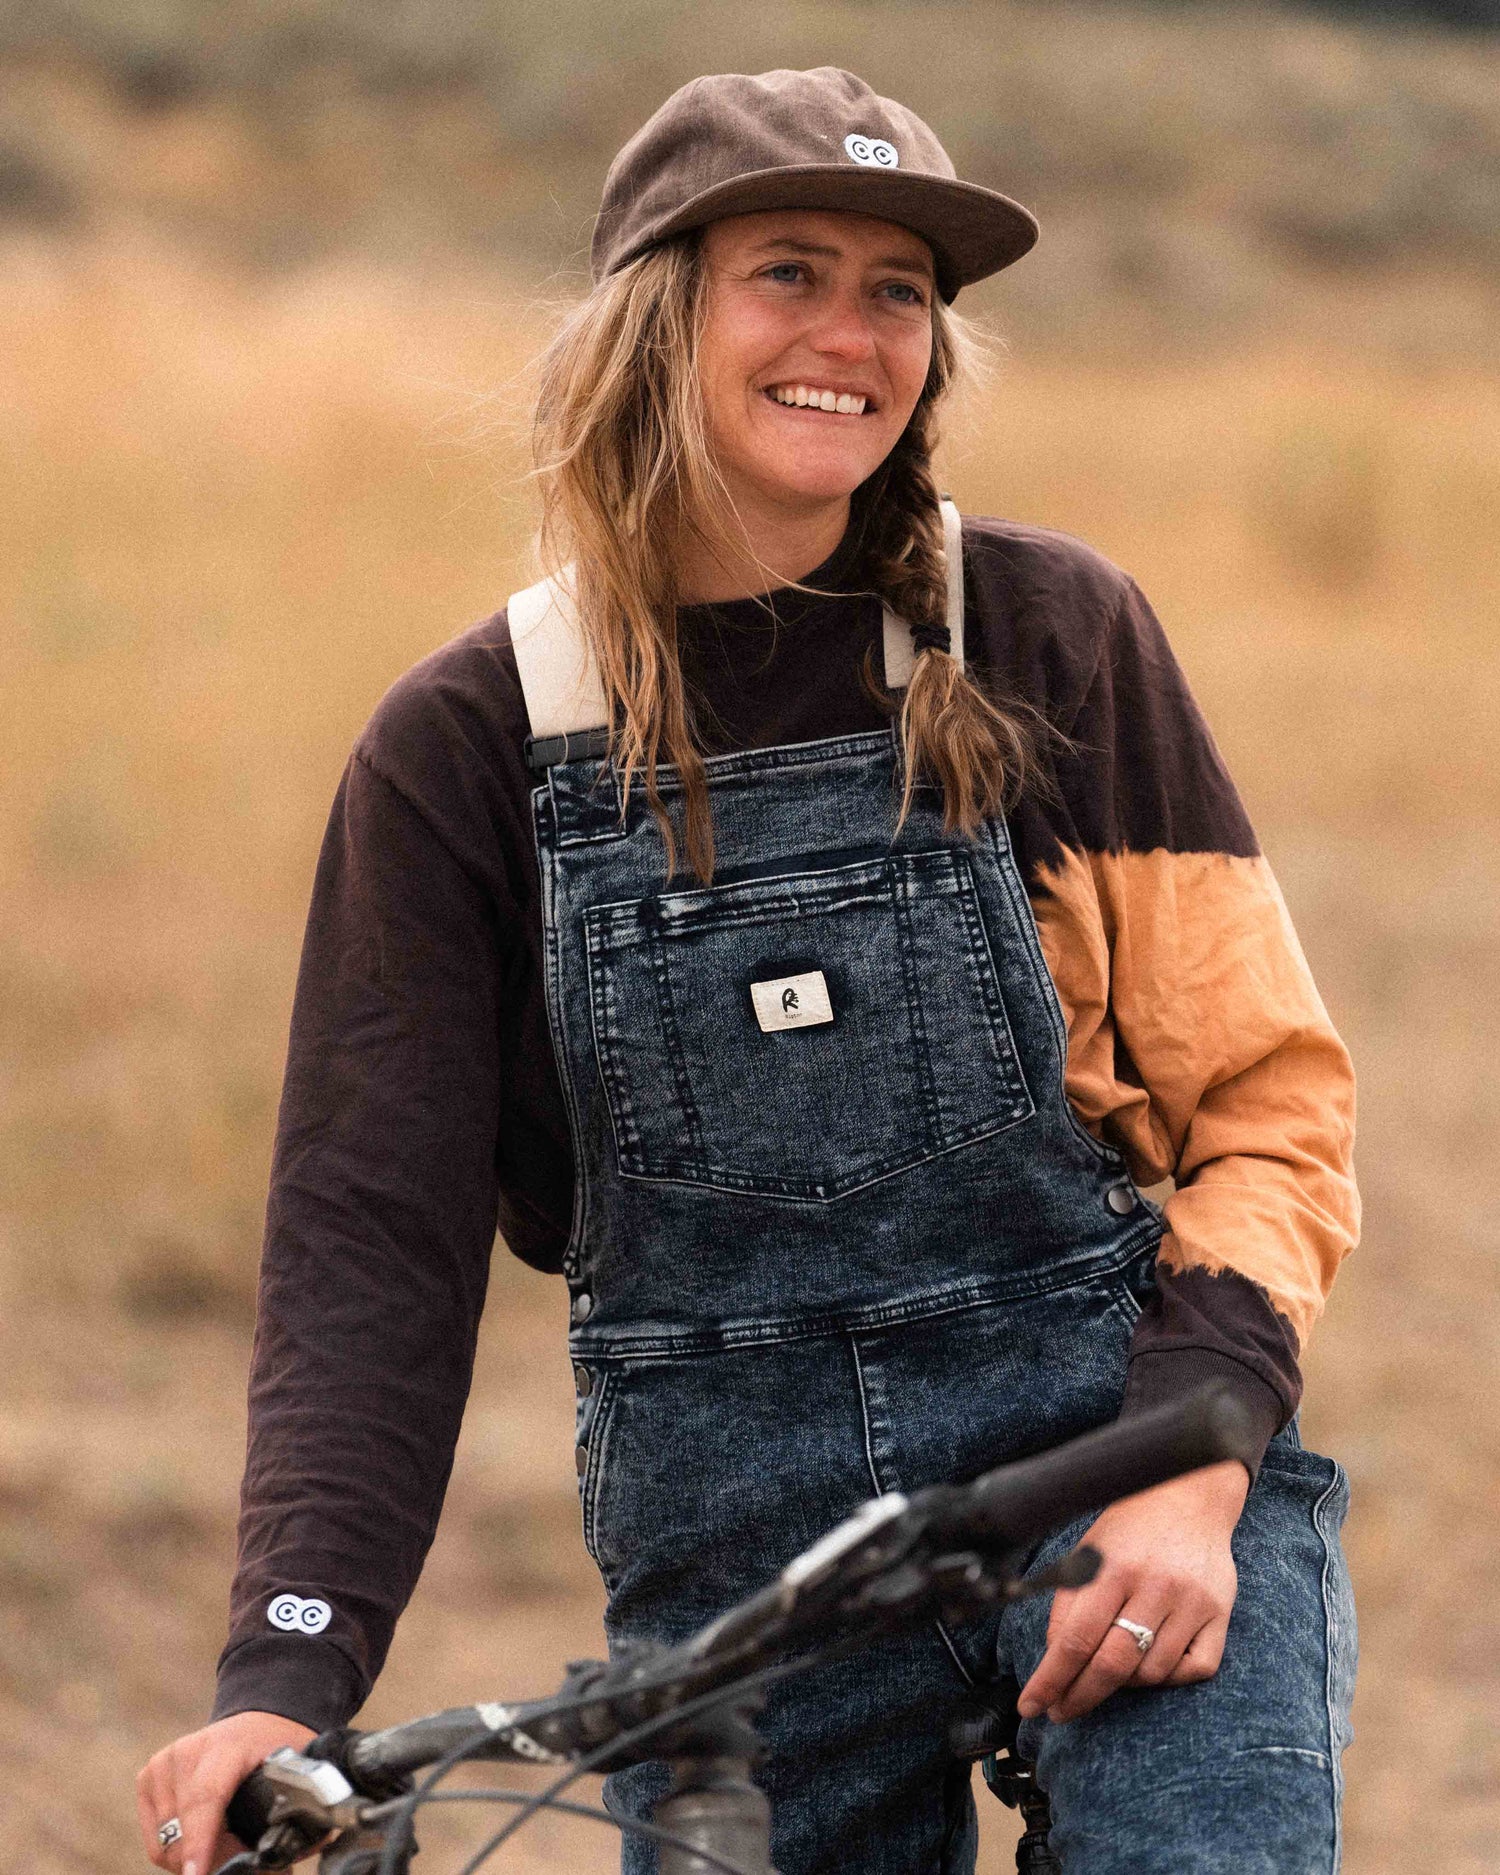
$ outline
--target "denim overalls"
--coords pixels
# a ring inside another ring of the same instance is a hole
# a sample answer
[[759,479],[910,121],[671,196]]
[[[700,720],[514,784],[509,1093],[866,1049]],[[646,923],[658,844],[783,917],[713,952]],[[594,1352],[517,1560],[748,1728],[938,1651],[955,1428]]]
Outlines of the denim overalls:
[[[871,1494],[962,1477],[1113,1418],[1120,1409],[1131,1330],[1150,1289],[1161,1216],[1134,1188],[1120,1155],[1081,1126],[1064,1095],[1065,1029],[1003,820],[972,841],[943,833],[939,795],[924,787],[898,836],[899,746],[885,730],[722,756],[707,762],[717,858],[713,885],[665,876],[663,840],[637,786],[621,811],[618,774],[596,756],[602,708],[555,591],[513,599],[511,621],[533,726],[548,1003],[575,1148],[576,1199],[567,1263],[584,1537],[607,1586],[609,1642],[680,1638],[765,1581]],[[1337,1866],[1339,1772],[1353,1672],[1352,1612],[1337,1537],[1347,1491],[1337,1466],[1302,1449],[1290,1427],[1272,1443],[1235,1540],[1241,1587],[1222,1671],[1198,1687],[1117,1694],[1080,1722],[1022,1728],[1057,1818],[1052,1841],[1070,1875],[1152,1871],[1324,1872]],[[947,1631],[935,1625],[776,1688],[765,1715],[775,1866],[783,1873],[972,1871],[976,1829],[967,1768],[946,1756],[944,1718],[970,1683],[1032,1672],[1044,1647],[1046,1602]],[[611,1806],[645,1816],[666,1785],[663,1767],[648,1764],[608,1780]],[[656,1867],[651,1845],[626,1838],[628,1875]],[[1048,1555],[1076,1542],[1082,1523],[1047,1543]],[[949,514],[950,569],[958,565],[956,515]],[[901,647],[887,618],[888,674]]]

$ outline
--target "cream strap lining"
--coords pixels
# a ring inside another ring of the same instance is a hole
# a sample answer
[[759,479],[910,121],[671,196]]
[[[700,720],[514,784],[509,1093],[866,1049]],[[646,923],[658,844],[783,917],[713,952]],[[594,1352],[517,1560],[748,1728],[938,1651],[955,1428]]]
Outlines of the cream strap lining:
[[[608,711],[592,655],[582,632],[566,567],[557,578],[545,580],[510,596],[507,607],[508,622],[530,724],[533,739],[567,736],[608,724]],[[955,504],[945,497],[941,502],[947,575],[947,622],[952,655],[962,668],[964,661],[964,617],[960,514]],[[908,625],[887,607],[883,608],[883,636],[886,685],[893,690],[906,688],[916,659]]]

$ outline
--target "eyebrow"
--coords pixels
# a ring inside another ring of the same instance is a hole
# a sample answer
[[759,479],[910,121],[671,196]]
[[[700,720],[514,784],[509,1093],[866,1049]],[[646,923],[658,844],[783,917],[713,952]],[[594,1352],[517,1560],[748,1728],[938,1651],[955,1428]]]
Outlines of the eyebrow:
[[[761,254],[775,249],[800,255],[838,259],[843,257],[843,250],[831,246],[802,241],[787,237],[772,237],[753,248],[750,252]],[[904,255],[884,255],[871,260],[870,265],[901,270],[928,280],[933,279],[933,270],[930,264]]]

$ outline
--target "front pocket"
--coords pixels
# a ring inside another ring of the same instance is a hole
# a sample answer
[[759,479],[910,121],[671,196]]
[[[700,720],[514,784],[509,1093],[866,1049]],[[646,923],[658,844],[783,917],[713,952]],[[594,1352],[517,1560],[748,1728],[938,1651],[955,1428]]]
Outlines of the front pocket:
[[[942,849],[593,907],[584,917],[596,1054],[623,1175],[825,1203],[944,1152],[1013,1126],[1034,1113],[1013,1040],[967,853]],[[821,975],[831,1017],[800,1026],[763,1028],[766,984],[801,983]],[[751,986],[763,986],[760,1018]]]
[[596,1507],[610,1417],[617,1385],[617,1376],[613,1368],[591,1369],[592,1383],[589,1397],[578,1401],[575,1417],[575,1451],[585,1454],[579,1475],[579,1490],[584,1544],[597,1564]]

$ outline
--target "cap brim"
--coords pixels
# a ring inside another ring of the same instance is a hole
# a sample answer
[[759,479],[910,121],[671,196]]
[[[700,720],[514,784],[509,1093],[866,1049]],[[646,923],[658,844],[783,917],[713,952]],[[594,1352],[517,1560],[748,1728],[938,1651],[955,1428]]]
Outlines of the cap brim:
[[703,191],[675,210],[616,260],[617,267],[663,239],[727,216],[777,208],[801,207],[865,213],[906,226],[924,238],[933,250],[938,290],[950,302],[958,290],[1008,266],[1028,252],[1040,233],[1034,216],[1010,198],[979,185],[927,173],[842,164],[780,167],[737,176]]

